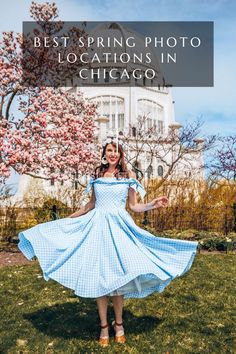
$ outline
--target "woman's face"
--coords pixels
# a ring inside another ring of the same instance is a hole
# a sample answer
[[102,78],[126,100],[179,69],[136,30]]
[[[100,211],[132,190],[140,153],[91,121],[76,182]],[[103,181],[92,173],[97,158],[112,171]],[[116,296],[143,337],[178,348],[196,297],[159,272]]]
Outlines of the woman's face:
[[105,155],[107,160],[110,165],[115,166],[118,162],[120,158],[120,154],[117,150],[116,152],[116,146],[111,145],[113,144],[108,144],[105,151]]

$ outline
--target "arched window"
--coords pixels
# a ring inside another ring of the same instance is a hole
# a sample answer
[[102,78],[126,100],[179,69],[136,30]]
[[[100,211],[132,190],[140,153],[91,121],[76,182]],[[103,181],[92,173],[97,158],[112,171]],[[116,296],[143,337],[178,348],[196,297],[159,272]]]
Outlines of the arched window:
[[151,178],[151,176],[153,172],[153,168],[151,164],[150,164],[147,169],[146,171],[147,173],[148,178]]
[[123,98],[122,97],[107,95],[101,95],[103,96],[98,96],[90,98],[89,101],[98,105],[97,111],[98,111],[99,116],[105,116],[109,118],[109,122],[107,124],[107,129],[112,129],[112,130],[116,129],[116,125],[118,122],[118,130],[123,131],[125,127],[125,119],[124,115],[125,109],[125,102]]
[[136,127],[132,127],[132,136],[135,137],[136,137]]
[[163,166],[159,165],[157,170],[158,174],[159,177],[163,177],[164,171]]
[[156,127],[159,134],[163,134],[164,132],[164,111],[163,107],[156,102],[151,100],[145,99],[139,99],[138,102],[138,116],[141,117],[147,117],[146,124],[146,128],[149,129],[155,126]]

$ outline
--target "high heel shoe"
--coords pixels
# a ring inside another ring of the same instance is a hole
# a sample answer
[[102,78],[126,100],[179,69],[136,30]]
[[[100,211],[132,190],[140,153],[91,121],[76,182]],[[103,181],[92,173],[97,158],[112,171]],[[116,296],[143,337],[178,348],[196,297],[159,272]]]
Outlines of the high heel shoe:
[[[101,347],[107,347],[109,344],[109,336],[104,336],[106,337],[100,337],[98,342]],[[99,326],[103,329],[108,327],[109,330],[109,325],[107,324],[103,326]]]
[[122,323],[118,323],[114,320],[113,322],[112,320],[112,324],[115,334],[114,342],[115,341],[117,343],[125,343],[126,341],[125,334],[124,336],[124,331],[122,330],[116,332],[115,329],[115,327],[123,325],[123,321]]

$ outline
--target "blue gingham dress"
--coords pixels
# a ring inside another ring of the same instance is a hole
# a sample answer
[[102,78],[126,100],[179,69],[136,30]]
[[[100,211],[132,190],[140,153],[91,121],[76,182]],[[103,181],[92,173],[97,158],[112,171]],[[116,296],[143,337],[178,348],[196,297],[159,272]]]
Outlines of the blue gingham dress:
[[134,189],[144,198],[145,191],[140,183],[135,178],[123,178],[118,180],[114,177],[103,177],[96,179],[90,179],[85,192],[89,192],[93,188],[96,196],[95,208],[85,214],[75,218],[65,218],[40,224],[20,233],[18,247],[29,260],[35,255],[39,262],[45,280],[53,279],[68,288],[73,289],[77,296],[88,298],[95,298],[105,295],[124,295],[124,298],[143,298],[154,292],[162,292],[173,279],[182,275],[189,270],[195,257],[198,243],[199,242],[157,237],[137,226],[132,218],[125,208],[129,187]]

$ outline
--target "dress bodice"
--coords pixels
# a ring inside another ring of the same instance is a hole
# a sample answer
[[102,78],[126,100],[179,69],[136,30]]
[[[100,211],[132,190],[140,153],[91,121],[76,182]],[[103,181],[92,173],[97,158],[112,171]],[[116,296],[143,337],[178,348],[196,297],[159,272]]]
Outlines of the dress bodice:
[[143,199],[146,193],[143,187],[136,179],[132,178],[124,178],[118,179],[115,177],[101,177],[96,179],[90,178],[85,192],[88,193],[93,186],[96,199],[95,206],[96,208],[109,209],[125,208],[129,188],[132,188],[138,192]]

